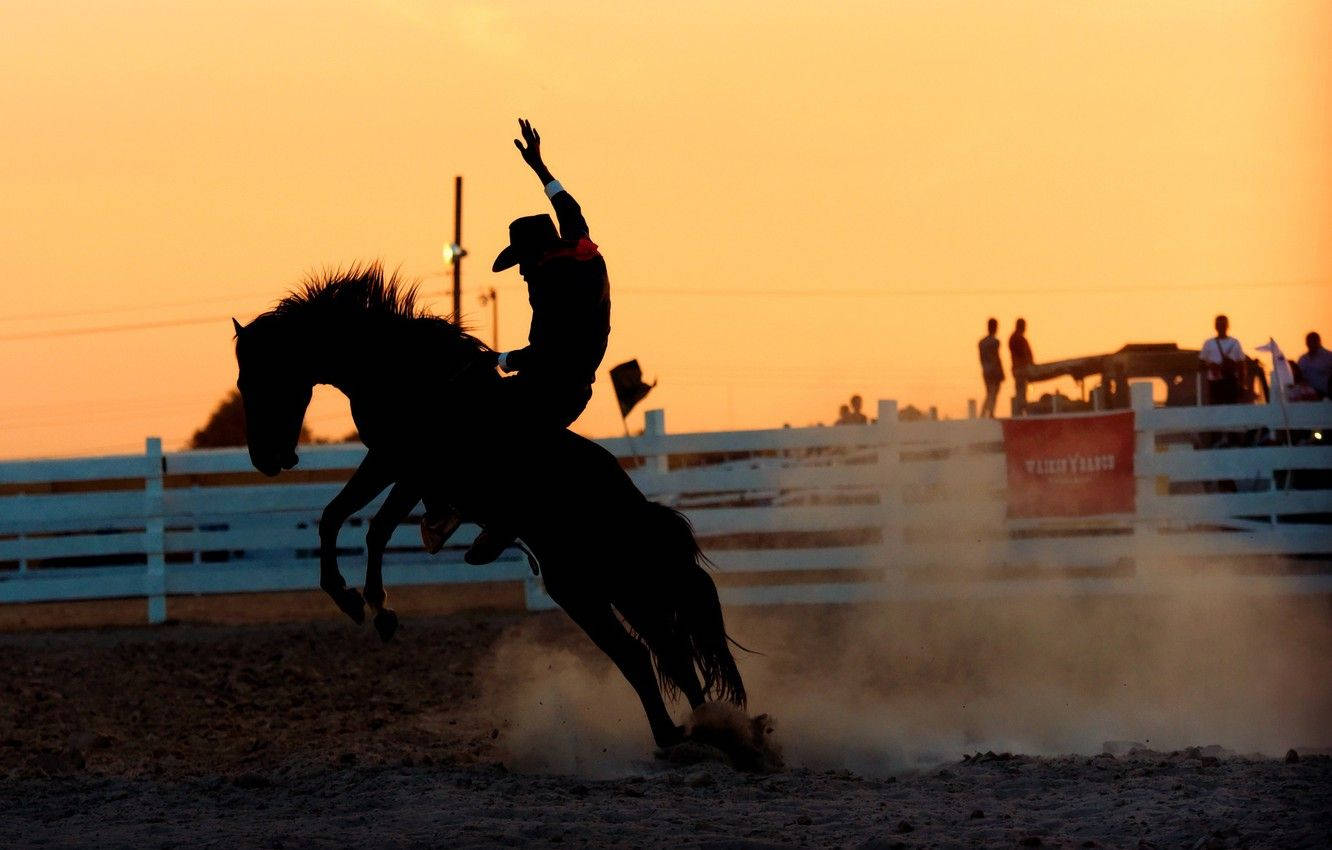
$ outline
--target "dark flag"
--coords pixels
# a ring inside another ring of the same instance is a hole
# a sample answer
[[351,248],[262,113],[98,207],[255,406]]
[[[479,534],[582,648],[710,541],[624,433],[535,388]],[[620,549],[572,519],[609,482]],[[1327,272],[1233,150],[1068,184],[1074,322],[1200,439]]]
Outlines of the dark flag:
[[610,371],[610,376],[623,418],[645,397],[656,384],[655,380],[651,385],[644,383],[638,361],[634,359],[615,366]]

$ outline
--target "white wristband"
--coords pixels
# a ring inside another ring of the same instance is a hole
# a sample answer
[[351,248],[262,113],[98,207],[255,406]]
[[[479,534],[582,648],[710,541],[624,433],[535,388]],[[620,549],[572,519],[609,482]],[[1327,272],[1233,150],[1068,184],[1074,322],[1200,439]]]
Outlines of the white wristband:
[[546,184],[544,188],[546,196],[551,200],[557,194],[564,191],[564,189],[558,180],[553,180]]
[[507,373],[507,372],[511,371],[508,366],[507,359],[509,352],[504,352],[499,354],[497,364],[500,370]]

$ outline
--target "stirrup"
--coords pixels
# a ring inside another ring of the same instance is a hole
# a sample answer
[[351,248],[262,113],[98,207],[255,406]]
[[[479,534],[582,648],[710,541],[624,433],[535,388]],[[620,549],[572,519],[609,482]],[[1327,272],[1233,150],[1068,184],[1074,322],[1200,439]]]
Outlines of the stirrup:
[[516,542],[516,535],[503,530],[491,531],[484,528],[478,535],[471,546],[464,555],[464,561],[471,565],[477,566],[489,564],[498,559],[502,553]]
[[428,513],[422,518],[420,529],[423,545],[428,554],[435,554],[439,552],[447,541],[462,524],[462,517],[455,510],[443,516],[432,516]]
[[519,539],[515,544],[525,555],[530,569],[534,576],[540,576],[540,566],[539,561],[528,545]]

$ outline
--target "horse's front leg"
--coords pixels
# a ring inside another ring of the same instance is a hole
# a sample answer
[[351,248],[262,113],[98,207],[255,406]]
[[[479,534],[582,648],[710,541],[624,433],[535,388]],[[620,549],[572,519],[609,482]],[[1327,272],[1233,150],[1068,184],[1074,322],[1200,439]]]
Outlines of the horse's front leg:
[[383,553],[397,527],[410,513],[412,509],[420,500],[419,489],[402,481],[393,486],[381,507],[370,521],[366,536],[367,562],[363,593],[366,601],[374,613],[373,624],[384,642],[390,640],[398,627],[398,618],[393,610],[385,606],[387,595],[383,587],[382,574]]
[[365,506],[393,481],[393,476],[389,465],[372,450],[365,458],[341,490],[329,503],[324,510],[319,523],[320,549],[320,587],[331,596],[340,609],[359,624],[364,622],[364,603],[360,592],[348,587],[338,567],[336,555],[338,532],[351,515]]

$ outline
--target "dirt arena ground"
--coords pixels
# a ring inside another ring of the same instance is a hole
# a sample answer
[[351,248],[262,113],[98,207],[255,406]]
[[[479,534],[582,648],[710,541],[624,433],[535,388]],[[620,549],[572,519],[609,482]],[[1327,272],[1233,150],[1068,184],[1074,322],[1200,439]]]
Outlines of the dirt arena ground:
[[[956,609],[854,611],[794,608],[734,612],[731,630],[765,654],[742,659],[756,711],[773,711],[788,767],[776,773],[747,774],[715,761],[655,759],[640,711],[627,686],[560,613],[530,615],[511,610],[505,589],[490,589],[500,609],[456,611],[432,591],[398,593],[404,628],[393,644],[326,613],[317,595],[172,604],[188,621],[157,628],[127,625],[52,630],[52,618],[88,623],[122,616],[104,605],[101,613],[8,608],[0,625],[0,845],[8,847],[148,847],[789,846],[1324,847],[1332,840],[1332,761],[1326,753],[1332,705],[1331,625],[1326,601],[1258,607],[1211,630],[1204,611],[1182,611],[1196,633],[1179,634],[1177,617],[1113,604],[1058,611]],[[1171,635],[1171,652],[1161,652],[1157,633]]]

